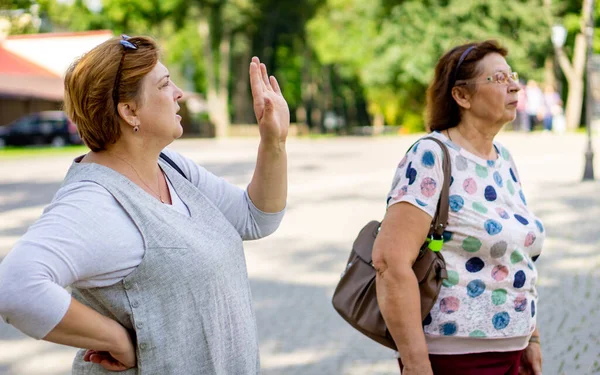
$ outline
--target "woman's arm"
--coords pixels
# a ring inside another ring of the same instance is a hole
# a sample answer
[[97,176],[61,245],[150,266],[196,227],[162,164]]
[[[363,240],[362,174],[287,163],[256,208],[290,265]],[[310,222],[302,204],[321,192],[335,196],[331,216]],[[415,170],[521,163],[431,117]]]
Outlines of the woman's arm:
[[287,158],[285,145],[290,121],[289,109],[275,77],[269,77],[265,65],[260,63],[259,59],[254,57],[250,65],[250,80],[255,114],[257,119],[261,138],[258,152],[257,165],[251,182],[248,188],[250,198],[256,207],[262,211],[268,213],[279,212],[285,208],[287,196]]
[[115,321],[104,316],[74,299],[72,299],[66,314],[56,327],[47,334],[43,339],[55,343],[82,348],[91,348],[95,353],[87,358],[92,362],[100,364],[106,369],[113,371],[121,371],[136,366],[136,357],[132,339],[126,329]]
[[269,144],[261,141],[258,151],[256,168],[254,172],[252,180],[248,187],[248,193],[251,200],[258,209],[266,213],[274,213],[282,211],[285,208],[287,196],[287,159],[285,143],[275,144]]
[[534,332],[533,332],[528,345],[524,350],[522,354],[521,363],[519,371],[519,374],[542,375],[542,355],[541,348],[540,335],[537,326]]
[[200,189],[219,209],[240,234],[244,240],[255,239],[267,236],[276,230],[283,216],[287,197],[287,157],[285,144],[289,125],[289,108],[274,77],[268,78],[265,66],[255,57],[250,65],[250,75],[255,114],[258,122],[261,139],[259,146],[255,171],[246,192],[207,171],[190,160],[172,151],[165,150],[166,154],[182,168],[190,182]]
[[380,309],[387,326],[396,344],[406,371],[417,374],[432,374],[425,337],[423,333],[418,282],[412,268],[428,232],[432,218],[424,211],[406,202],[402,202],[390,206],[386,214],[375,242],[373,252],[373,265],[377,271],[376,282],[377,298]]
[[[74,300],[64,286],[80,283],[92,287],[107,286],[118,282],[138,265],[143,255],[143,241],[136,228],[108,191],[94,183],[79,183],[66,186],[59,191],[56,198],[45,210],[43,216],[34,223],[0,264],[0,315],[9,323],[26,334],[35,338],[83,348],[88,348],[107,353],[112,351],[126,362],[131,364],[131,351],[126,350],[131,341],[124,327]],[[87,359],[94,361],[102,357],[97,355]]]
[[203,195],[211,201],[234,227],[244,240],[253,240],[268,236],[278,228],[284,214],[285,210],[274,213],[263,212],[255,206],[249,195],[248,191],[234,185],[222,178],[215,175],[193,161],[176,152],[166,149],[164,151],[184,172],[188,180],[201,191]]

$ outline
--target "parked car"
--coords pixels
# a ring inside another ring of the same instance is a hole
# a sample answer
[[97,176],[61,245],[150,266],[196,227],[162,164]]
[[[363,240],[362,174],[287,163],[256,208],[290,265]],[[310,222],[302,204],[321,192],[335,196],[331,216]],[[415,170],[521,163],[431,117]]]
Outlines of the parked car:
[[69,144],[82,144],[82,141],[78,133],[75,125],[66,115],[63,111],[44,111],[25,116],[6,126],[0,126],[0,147],[7,145],[37,145],[48,144],[58,148]]

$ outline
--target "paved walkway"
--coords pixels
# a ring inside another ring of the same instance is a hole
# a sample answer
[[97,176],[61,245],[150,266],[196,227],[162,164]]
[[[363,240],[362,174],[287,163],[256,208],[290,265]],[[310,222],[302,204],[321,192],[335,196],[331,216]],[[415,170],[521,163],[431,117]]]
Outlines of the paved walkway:
[[[345,138],[321,140],[291,140],[289,144],[290,180],[288,213],[279,231],[267,239],[246,243],[247,257],[259,329],[263,375],[399,374],[392,352],[373,343],[351,329],[332,309],[330,300],[355,234],[368,219],[383,217],[386,196],[395,166],[415,137],[383,137],[379,138]],[[543,338],[544,374],[600,374],[600,274],[600,182],[582,183],[584,135],[506,134],[498,137],[512,152],[517,161],[529,203],[544,222],[549,236],[542,255],[537,263],[540,270],[540,288],[539,323]],[[2,161],[0,165],[0,259],[40,213],[58,187],[69,163],[69,156],[36,160]],[[65,375],[69,373],[73,349],[26,338],[10,326],[0,324],[0,375]],[[250,179],[254,164],[257,139],[239,139],[226,141],[180,140],[172,147],[234,183],[244,186]],[[600,158],[596,157],[596,172],[600,178]],[[600,142],[596,138],[595,149],[600,157]]]

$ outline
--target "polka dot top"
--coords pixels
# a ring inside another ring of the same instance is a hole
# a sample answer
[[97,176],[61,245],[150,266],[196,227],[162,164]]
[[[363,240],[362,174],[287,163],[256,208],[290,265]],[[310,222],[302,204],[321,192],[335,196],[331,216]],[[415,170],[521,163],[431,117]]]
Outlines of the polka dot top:
[[[448,146],[452,164],[449,216],[442,252],[447,264],[448,279],[444,281],[438,300],[423,325],[427,340],[456,339],[478,339],[466,341],[476,343],[479,350],[464,350],[468,352],[486,351],[483,339],[522,338],[516,346],[526,346],[527,339],[535,328],[537,295],[536,287],[537,271],[534,263],[541,252],[545,234],[543,225],[528,208],[514,161],[506,148],[495,142],[497,160],[485,160],[456,145],[438,131],[428,135],[438,138]],[[442,169],[442,151],[439,145],[429,140],[419,140],[408,152],[398,166],[388,198],[388,207],[399,202],[407,202],[434,216],[444,176]],[[513,339],[513,345],[505,350],[516,350]]]

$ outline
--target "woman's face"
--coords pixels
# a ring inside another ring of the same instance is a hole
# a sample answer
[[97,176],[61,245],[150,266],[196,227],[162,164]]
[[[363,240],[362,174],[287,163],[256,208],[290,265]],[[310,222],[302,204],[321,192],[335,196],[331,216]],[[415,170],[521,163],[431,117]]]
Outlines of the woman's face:
[[172,138],[171,140],[178,138],[182,135],[183,129],[180,122],[182,117],[176,114],[180,109],[178,101],[182,97],[183,93],[170,79],[168,69],[159,61],[152,71],[145,76],[142,84],[142,95],[141,106],[136,110],[136,114],[139,120],[140,130],[146,135],[150,135],[161,138]]
[[[479,63],[478,66],[479,74],[471,80],[476,82],[476,89],[470,100],[471,104],[470,113],[476,117],[495,124],[503,125],[514,120],[516,116],[519,86],[518,83],[509,78],[507,83],[499,83],[495,81],[499,73],[509,75],[512,71],[510,67],[503,56],[496,53],[486,55]],[[491,81],[487,80],[491,76]]]

